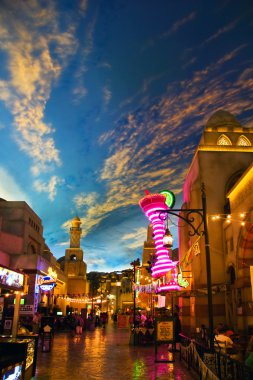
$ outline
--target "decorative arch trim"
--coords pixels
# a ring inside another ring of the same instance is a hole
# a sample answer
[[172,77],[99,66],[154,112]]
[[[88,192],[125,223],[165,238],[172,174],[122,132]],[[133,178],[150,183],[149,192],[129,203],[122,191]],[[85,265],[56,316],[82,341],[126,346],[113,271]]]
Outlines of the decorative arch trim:
[[235,145],[242,146],[251,146],[251,143],[247,137],[243,135],[239,136],[239,137],[237,141],[237,144]]
[[226,134],[221,134],[223,135],[220,135],[217,141],[217,145],[232,145],[232,143],[228,136],[224,135]]

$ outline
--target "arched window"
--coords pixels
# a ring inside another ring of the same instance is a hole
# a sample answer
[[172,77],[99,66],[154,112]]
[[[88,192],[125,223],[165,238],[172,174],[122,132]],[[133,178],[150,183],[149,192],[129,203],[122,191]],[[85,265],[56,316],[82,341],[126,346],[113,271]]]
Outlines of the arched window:
[[27,253],[30,254],[36,254],[36,249],[34,245],[30,243],[28,246],[28,248]]
[[226,135],[222,134],[221,137],[220,135],[217,141],[217,145],[232,145],[231,141]]
[[240,136],[239,137],[237,143],[238,146],[251,146],[251,144],[249,140],[246,136],[242,135]]
[[77,259],[76,255],[71,255],[70,257],[70,261],[76,261]]
[[225,191],[226,194],[230,191],[235,184],[237,182],[244,172],[244,170],[242,169],[240,170],[239,170],[231,175],[226,184]]

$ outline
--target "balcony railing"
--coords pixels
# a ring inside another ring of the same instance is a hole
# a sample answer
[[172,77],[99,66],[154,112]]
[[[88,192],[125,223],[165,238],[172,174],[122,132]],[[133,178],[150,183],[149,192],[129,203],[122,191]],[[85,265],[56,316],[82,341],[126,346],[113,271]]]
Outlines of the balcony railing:
[[186,336],[184,334],[180,334],[181,339],[180,348],[180,359],[185,361],[189,370],[193,370],[199,374],[201,379],[210,378],[215,378],[222,380],[230,379],[235,380],[241,379],[245,380],[249,380],[253,379],[253,371],[245,365],[243,360],[237,360],[231,355],[224,354],[216,350],[211,353],[209,346],[202,344],[196,340]]

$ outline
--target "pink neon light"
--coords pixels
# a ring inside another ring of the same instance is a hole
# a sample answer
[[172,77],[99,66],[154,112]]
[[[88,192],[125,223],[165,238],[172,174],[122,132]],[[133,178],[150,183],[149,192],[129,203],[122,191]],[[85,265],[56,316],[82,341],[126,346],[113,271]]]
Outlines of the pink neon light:
[[[160,194],[148,194],[140,200],[139,204],[142,209],[149,220],[152,224],[156,251],[156,261],[152,269],[152,277],[157,278],[163,276],[170,271],[175,268],[178,262],[174,262],[170,259],[168,249],[163,246],[163,237],[165,233],[165,229],[164,222],[159,218],[159,214],[156,210],[169,209],[165,202],[167,196]],[[165,286],[178,286],[176,281],[175,284],[167,285]]]

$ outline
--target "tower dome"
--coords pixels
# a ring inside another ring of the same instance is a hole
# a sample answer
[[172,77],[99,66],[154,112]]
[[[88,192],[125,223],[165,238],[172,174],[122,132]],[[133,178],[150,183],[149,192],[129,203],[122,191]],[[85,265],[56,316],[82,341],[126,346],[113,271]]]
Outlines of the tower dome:
[[74,227],[75,227],[79,228],[81,224],[80,218],[77,216],[73,218],[71,222],[71,226]]
[[206,124],[206,127],[213,128],[222,127],[226,126],[227,127],[241,127],[241,125],[232,114],[227,111],[223,110],[218,110],[209,118]]

